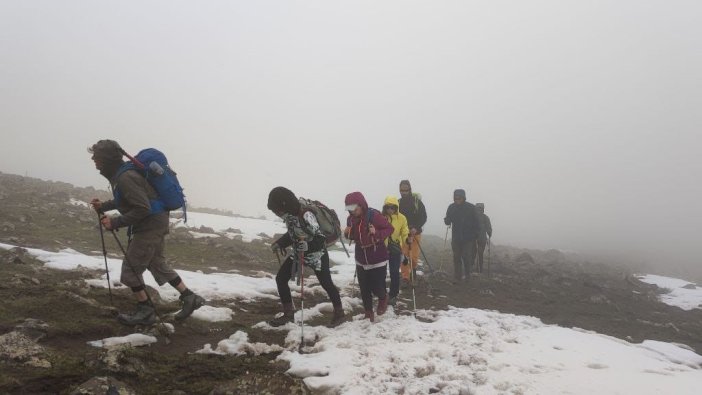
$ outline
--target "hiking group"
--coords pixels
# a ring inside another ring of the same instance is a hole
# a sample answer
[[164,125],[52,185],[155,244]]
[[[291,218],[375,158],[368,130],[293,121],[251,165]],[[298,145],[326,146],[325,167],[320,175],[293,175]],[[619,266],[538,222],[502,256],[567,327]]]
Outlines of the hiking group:
[[[332,327],[341,324],[345,318],[339,291],[332,279],[328,247],[345,238],[355,245],[354,253],[356,264],[354,276],[358,281],[365,317],[372,322],[387,311],[388,305],[395,306],[402,282],[411,286],[414,300],[414,285],[421,254],[429,265],[421,245],[423,228],[427,221],[426,208],[419,194],[413,192],[409,180],[402,180],[399,186],[400,198],[389,196],[385,199],[381,211],[371,208],[361,192],[352,192],[346,195],[344,202],[348,216],[343,229],[335,212],[320,202],[299,198],[287,188],[280,186],[270,190],[267,207],[285,223],[287,232],[271,244],[271,251],[284,257],[275,279],[283,312],[268,322],[273,326],[280,326],[294,321],[295,310],[289,283],[294,278],[301,287],[301,311],[304,315],[304,267],[311,268],[333,305]],[[182,308],[174,317],[178,320],[185,319],[206,303],[204,299],[190,290],[175,271],[167,264],[164,253],[165,237],[169,230],[169,211],[181,208],[185,211],[185,202],[182,188],[163,154],[155,149],[145,149],[132,158],[116,141],[101,140],[88,148],[97,169],[110,183],[114,199],[103,202],[95,198],[90,203],[98,214],[101,233],[103,228],[111,233],[124,254],[120,282],[131,289],[137,301],[135,313],[118,315],[118,320],[125,325],[150,325],[156,322],[157,312],[144,284],[143,273],[148,269],[159,285],[168,283],[179,291]],[[467,203],[465,189],[456,189],[443,221],[451,230],[455,283],[468,280],[474,262],[476,275],[483,272],[483,255],[492,233],[491,221],[484,213],[484,204]],[[128,247],[124,250],[115,231],[127,227]],[[106,216],[106,211],[117,210],[120,215]],[[389,292],[386,283],[387,273],[391,275]],[[378,303],[373,310],[374,295]],[[103,253],[106,257],[103,237]]]

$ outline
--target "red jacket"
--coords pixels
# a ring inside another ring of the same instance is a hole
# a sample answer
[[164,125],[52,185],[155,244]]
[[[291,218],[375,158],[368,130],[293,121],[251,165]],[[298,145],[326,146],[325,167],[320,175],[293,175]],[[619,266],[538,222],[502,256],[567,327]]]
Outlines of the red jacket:
[[[351,227],[350,239],[356,242],[355,251],[355,258],[357,262],[363,265],[374,265],[388,260],[389,256],[387,248],[384,242],[394,231],[393,227],[383,215],[377,210],[369,208],[365,198],[360,192],[352,192],[345,197],[345,205],[357,204],[363,209],[363,213],[359,218],[349,214],[347,221],[347,226]],[[375,235],[370,235],[369,230],[371,224],[375,229]]]

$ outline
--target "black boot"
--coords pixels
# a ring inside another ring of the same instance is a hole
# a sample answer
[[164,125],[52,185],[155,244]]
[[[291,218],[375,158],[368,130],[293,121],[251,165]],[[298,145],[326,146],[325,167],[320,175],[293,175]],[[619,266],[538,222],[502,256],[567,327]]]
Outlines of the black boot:
[[175,320],[182,320],[187,318],[196,310],[205,305],[205,299],[194,293],[186,291],[179,298],[183,305],[181,310],[175,316]]
[[345,317],[345,313],[342,306],[334,306],[334,311],[332,319],[330,324],[329,327],[335,327],[339,325],[344,322]]
[[293,308],[292,303],[283,303],[283,315],[278,317],[274,318],[268,322],[270,326],[277,327],[282,326],[286,324],[294,321],[294,312]]
[[142,325],[148,326],[154,324],[156,321],[155,309],[148,300],[144,302],[139,302],[135,312],[131,314],[120,313],[117,317],[118,321],[123,324],[131,326]]

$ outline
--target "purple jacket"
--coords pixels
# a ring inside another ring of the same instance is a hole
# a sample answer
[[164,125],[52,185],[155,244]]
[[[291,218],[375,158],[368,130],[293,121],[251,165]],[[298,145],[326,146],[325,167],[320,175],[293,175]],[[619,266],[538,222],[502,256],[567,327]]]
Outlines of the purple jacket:
[[[389,255],[384,240],[392,234],[394,229],[388,221],[379,211],[369,208],[364,196],[359,192],[352,192],[346,196],[345,201],[346,205],[356,204],[363,208],[363,215],[360,217],[355,217],[351,215],[347,218],[347,224],[351,229],[350,239],[356,242],[355,251],[355,258],[357,262],[363,265],[373,265],[389,260]],[[376,230],[375,235],[371,236],[368,231],[370,222]]]

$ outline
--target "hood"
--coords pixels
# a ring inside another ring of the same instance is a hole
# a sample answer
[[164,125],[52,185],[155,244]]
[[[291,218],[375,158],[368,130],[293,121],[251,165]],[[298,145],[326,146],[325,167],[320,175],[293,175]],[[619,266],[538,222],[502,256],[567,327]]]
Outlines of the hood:
[[387,196],[384,202],[383,206],[392,205],[399,207],[399,201],[397,197],[390,195],[392,196]]
[[361,192],[353,192],[348,194],[347,194],[345,198],[345,205],[357,204],[358,205],[363,208],[364,213],[368,210],[368,206],[367,202],[365,198]]
[[280,186],[270,190],[268,202],[268,208],[275,212],[277,211],[293,215],[297,215],[299,212],[301,207],[299,201],[292,191],[284,187]]

